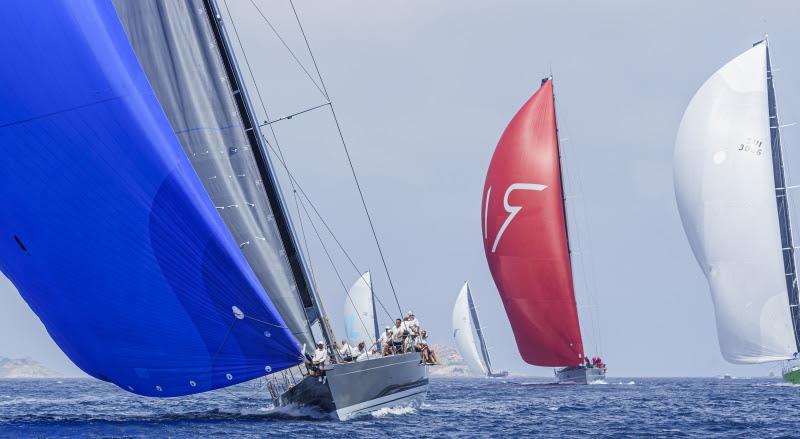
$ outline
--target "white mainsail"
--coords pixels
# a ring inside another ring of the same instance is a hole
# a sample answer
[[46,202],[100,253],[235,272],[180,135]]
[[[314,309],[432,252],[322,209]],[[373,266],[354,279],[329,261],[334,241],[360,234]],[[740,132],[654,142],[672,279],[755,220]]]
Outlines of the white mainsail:
[[375,342],[374,327],[374,313],[373,298],[370,273],[365,271],[355,282],[348,291],[348,297],[345,298],[344,309],[344,314],[345,332],[349,343],[354,346],[363,341],[368,348]]
[[684,229],[696,258],[708,281],[715,310],[720,349],[725,359],[733,363],[757,363],[789,359],[797,349],[789,303],[780,226],[776,204],[776,193],[768,100],[767,65],[767,46],[763,41],[731,61],[709,78],[692,99],[681,121],[674,154],[674,179],[676,198]]
[[469,303],[469,286],[466,281],[461,289],[454,306],[452,318],[453,335],[455,340],[457,349],[464,359],[471,370],[477,374],[486,375],[488,370],[476,347],[476,342],[474,334],[474,322],[472,321]]

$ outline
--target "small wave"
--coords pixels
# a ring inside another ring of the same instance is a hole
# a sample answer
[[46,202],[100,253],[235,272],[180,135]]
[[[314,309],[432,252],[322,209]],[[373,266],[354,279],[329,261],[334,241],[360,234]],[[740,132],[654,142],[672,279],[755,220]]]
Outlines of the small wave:
[[592,385],[608,385],[609,383],[604,380],[596,380],[598,381],[593,381],[588,384]]
[[281,406],[283,407],[266,407],[259,409],[266,417],[277,419],[313,420],[326,420],[335,419],[334,414],[324,412],[317,407],[292,405]]
[[405,406],[403,407],[385,407],[370,413],[371,416],[375,418],[382,418],[386,416],[393,415],[402,415],[413,414],[417,412],[416,408],[409,406]]
[[552,411],[558,411],[560,408],[560,406],[551,406],[546,408],[549,410]]

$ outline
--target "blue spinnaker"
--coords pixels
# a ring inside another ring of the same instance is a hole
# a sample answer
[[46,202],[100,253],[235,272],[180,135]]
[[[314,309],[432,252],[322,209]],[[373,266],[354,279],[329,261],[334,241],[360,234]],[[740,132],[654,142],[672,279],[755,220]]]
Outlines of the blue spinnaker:
[[4,37],[0,39],[0,200],[0,266],[64,352],[86,373],[136,393],[151,396],[178,396],[237,384],[300,363],[300,347],[278,314],[220,218],[180,146],[130,46],[110,0],[16,1],[5,6],[0,22]]

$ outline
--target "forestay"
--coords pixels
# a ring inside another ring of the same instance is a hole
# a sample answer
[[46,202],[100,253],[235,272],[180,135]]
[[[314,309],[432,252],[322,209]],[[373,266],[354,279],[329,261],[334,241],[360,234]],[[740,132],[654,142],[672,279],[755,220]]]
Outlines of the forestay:
[[195,173],[141,68],[110,1],[21,1],[7,4],[0,20],[4,37],[0,41],[4,62],[0,64],[0,144],[5,155],[0,162],[0,231],[0,267],[43,323],[50,335],[75,364],[90,375],[142,395],[171,396],[195,393],[239,383],[297,364],[301,359],[298,345],[245,260]]
[[474,332],[474,323],[472,320],[469,299],[469,285],[465,282],[460,291],[453,308],[452,319],[453,336],[455,340],[457,350],[464,359],[471,371],[476,374],[486,375],[488,371],[486,365],[477,350]]
[[[201,0],[113,0],[131,44],[186,154],[234,239],[265,290],[296,337],[309,346],[314,345],[305,309],[313,310],[308,286],[299,266],[293,273],[286,246],[293,245],[289,230],[282,239],[279,227],[288,227],[278,199],[278,190],[270,175],[260,175],[258,143],[249,138],[241,119],[246,116],[237,107],[218,44],[215,40],[205,2]],[[294,264],[300,264],[299,256],[293,248]],[[264,164],[263,172],[270,173],[269,167]]]
[[793,274],[785,267],[776,199],[773,157],[768,104],[767,48],[765,43],[760,43],[727,64],[711,76],[693,97],[681,121],[674,154],[674,179],[676,198],[684,229],[697,260],[708,281],[714,305],[720,348],[725,359],[734,363],[757,363],[790,358],[797,349],[790,313],[786,276]]

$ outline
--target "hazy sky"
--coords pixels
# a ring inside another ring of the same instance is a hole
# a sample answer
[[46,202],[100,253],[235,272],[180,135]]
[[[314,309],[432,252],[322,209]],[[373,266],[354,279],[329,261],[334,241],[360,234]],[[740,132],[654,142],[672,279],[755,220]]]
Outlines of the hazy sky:
[[[673,194],[672,154],[678,123],[691,96],[713,72],[769,32],[781,123],[800,121],[800,61],[796,56],[800,33],[796,23],[800,7],[793,1],[614,1],[610,2],[466,1],[295,1],[344,131],[404,309],[413,308],[436,342],[452,344],[450,325],[452,306],[462,282],[469,279],[497,366],[518,372],[549,375],[551,370],[527,366],[521,360],[484,257],[480,225],[481,192],[490,157],[505,125],[551,69],[554,75],[559,127],[565,154],[570,217],[575,219],[577,288],[588,355],[600,350],[612,376],[751,375],[779,371],[779,365],[737,366],[726,364],[719,353],[710,294],[681,228]],[[290,167],[360,266],[372,269],[376,290],[388,307],[393,302],[329,112],[323,108],[274,125]],[[272,119],[325,102],[323,98],[246,0],[229,0]],[[0,356],[30,356],[60,370],[77,372],[47,335],[43,327],[7,280],[0,280]],[[309,69],[313,70],[287,0],[254,0]],[[318,246],[313,246],[311,257],[326,305],[341,335],[344,293]],[[782,130],[789,184],[798,184],[800,162],[798,126]],[[348,286],[358,275],[336,254],[338,266]],[[591,317],[601,329],[596,338]]]

